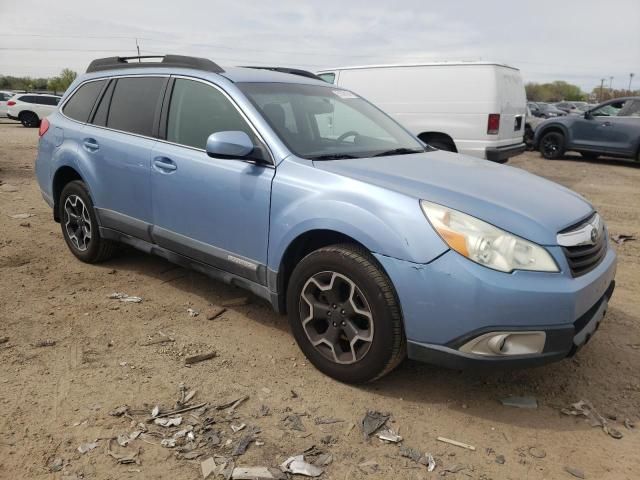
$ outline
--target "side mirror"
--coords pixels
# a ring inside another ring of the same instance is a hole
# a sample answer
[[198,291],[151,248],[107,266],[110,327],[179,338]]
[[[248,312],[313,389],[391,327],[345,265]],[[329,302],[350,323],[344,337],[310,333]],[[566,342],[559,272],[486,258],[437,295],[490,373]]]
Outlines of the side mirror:
[[250,138],[245,132],[239,131],[224,131],[211,134],[208,138],[206,144],[206,152],[209,157],[219,157],[231,159],[243,159],[248,157],[254,151],[254,145]]
[[588,120],[593,119],[593,115],[591,111],[590,110],[586,110],[588,111],[584,112],[584,118]]

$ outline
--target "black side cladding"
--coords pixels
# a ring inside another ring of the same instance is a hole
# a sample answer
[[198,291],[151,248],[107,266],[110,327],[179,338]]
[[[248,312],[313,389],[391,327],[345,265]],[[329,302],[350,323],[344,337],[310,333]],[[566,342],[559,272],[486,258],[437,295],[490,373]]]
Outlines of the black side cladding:
[[[181,68],[187,68],[201,70],[216,73],[223,73],[224,69],[211,60],[205,58],[177,55],[166,55],[162,56],[156,56],[110,57],[92,60],[85,73],[117,69],[130,68],[156,68],[160,67]],[[163,59],[159,62],[142,62],[141,59],[159,59]]]

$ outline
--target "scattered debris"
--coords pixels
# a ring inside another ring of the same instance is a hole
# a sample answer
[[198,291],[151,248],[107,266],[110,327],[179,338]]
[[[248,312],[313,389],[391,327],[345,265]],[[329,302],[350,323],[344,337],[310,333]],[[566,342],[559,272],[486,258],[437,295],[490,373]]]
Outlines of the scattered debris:
[[283,418],[283,423],[289,428],[293,430],[304,432],[306,430],[299,415],[293,414],[289,414]]
[[17,214],[9,215],[10,218],[15,219],[26,219],[35,216],[34,214],[28,213],[21,213]]
[[222,410],[229,409],[230,413],[233,413],[238,406],[245,401],[248,400],[249,396],[245,394],[245,396],[239,398],[235,400],[230,401],[215,407],[216,410]]
[[202,473],[203,479],[206,479],[217,470],[217,466],[213,458],[214,457],[209,457],[201,462],[201,471]]
[[468,467],[467,466],[460,464],[454,464],[454,465],[441,469],[443,470],[439,473],[443,476],[447,474],[448,473],[454,473],[454,474],[466,469]]
[[435,461],[430,454],[424,454],[412,448],[404,446],[400,446],[399,453],[402,457],[408,458],[415,462],[429,467],[432,462],[435,469]]
[[270,415],[270,409],[268,405],[262,404],[258,412],[258,416],[263,417],[265,417]]
[[242,306],[246,305],[250,303],[250,299],[247,297],[241,297],[233,299],[232,299],[222,303],[222,307],[228,308]]
[[625,427],[629,430],[631,430],[635,428],[635,424],[628,418],[627,417],[624,421],[624,423]]
[[129,464],[134,463],[138,464],[140,463],[138,458],[140,453],[140,448],[132,454],[128,455],[119,455],[111,450],[111,446],[113,439],[109,439],[107,446],[106,455],[110,456],[116,460],[118,464]]
[[188,308],[187,310],[188,316],[194,318],[192,317],[196,317],[199,315],[199,311],[196,310],[192,308]]
[[242,437],[238,442],[234,448],[232,452],[232,456],[239,456],[244,454],[248,448],[251,442],[255,440],[254,434],[253,430]]
[[313,464],[319,467],[323,467],[327,466],[331,464],[333,460],[333,455],[329,453],[320,453],[313,462]]
[[463,448],[473,451],[477,450],[474,446],[467,444],[454,440],[442,437],[437,437],[437,440],[441,442],[446,443]]
[[30,228],[31,226],[30,222],[21,222],[19,225],[19,226],[27,228]]
[[365,439],[367,439],[378,430],[385,425],[387,421],[390,417],[390,414],[386,413],[382,413],[377,411],[367,411],[367,412],[361,422],[361,428]]
[[397,443],[402,441],[404,438],[389,428],[384,428],[386,429],[379,430],[375,435],[380,439],[386,442]]
[[151,417],[153,418],[158,417],[158,416],[160,413],[160,409],[158,405],[157,405],[152,409],[151,413]]
[[185,358],[185,364],[187,365],[191,365],[204,361],[215,358],[218,354],[214,351],[208,353],[196,355],[188,357]]
[[129,408],[126,404],[121,406],[117,407],[109,412],[108,414],[111,416],[119,417],[128,414]]
[[436,462],[432,454],[428,453],[430,454],[427,454],[427,463],[428,461],[427,468],[428,472],[432,472],[436,467]]
[[168,428],[181,425],[182,421],[182,417],[177,417],[173,418],[155,418],[154,423],[157,425]]
[[583,416],[590,420],[592,426],[597,426],[602,428],[602,430],[613,438],[618,439],[624,438],[621,432],[614,428],[609,426],[608,422],[595,408],[588,400],[582,400],[575,403],[566,408],[561,409],[561,413],[571,416]]
[[495,460],[495,462],[501,465],[505,464],[506,460],[504,456],[505,455],[496,455]]
[[126,303],[141,303],[143,299],[140,297],[134,296],[130,296],[124,293],[122,293],[116,292],[111,294],[107,297],[110,299],[116,299]]
[[584,472],[581,470],[576,468],[570,467],[565,466],[564,469],[566,472],[577,478],[584,479],[586,478]]
[[277,469],[268,467],[237,467],[233,469],[231,477],[232,480],[287,480],[287,475]]
[[535,447],[531,446],[533,447],[529,447],[528,452],[532,457],[540,459],[545,458],[547,454],[545,450]]
[[344,420],[336,418],[330,417],[316,417],[314,421],[315,425],[326,425],[331,424],[340,423],[344,422]]
[[207,319],[209,320],[213,320],[215,319],[227,311],[228,310],[224,307],[218,306],[213,306],[211,310],[207,313]]
[[174,342],[175,340],[174,338],[164,334],[161,332],[159,332],[160,336],[161,337],[156,339],[152,339],[150,338],[146,343],[142,343],[139,345],[144,346],[149,346],[166,343]]
[[373,474],[377,472],[379,468],[379,464],[375,461],[373,460],[370,460],[359,463],[357,466],[359,470],[366,474]]
[[98,447],[100,443],[96,442],[92,442],[88,443],[85,443],[80,445],[77,449],[81,454],[85,454],[90,451]]
[[307,476],[310,477],[317,477],[323,474],[323,470],[322,469],[314,465],[305,462],[303,455],[297,455],[289,458],[282,463],[280,467],[283,472]]
[[46,340],[41,340],[35,343],[34,346],[35,347],[48,347],[55,346],[56,344],[56,340],[48,339],[44,339]]
[[58,457],[59,458],[55,458],[50,464],[49,467],[49,471],[53,473],[62,470],[62,469],[64,465],[64,461],[62,458]]
[[634,235],[626,234],[619,234],[617,235],[611,235],[611,238],[616,244],[621,245],[625,242],[628,241],[635,241],[636,239]]
[[514,407],[518,408],[531,409],[537,409],[538,407],[537,398],[530,396],[524,396],[520,397],[516,396],[512,396],[500,400],[502,405]]
[[161,440],[161,441],[160,445],[166,448],[174,448],[176,445],[177,439],[175,438],[168,438]]
[[247,424],[243,423],[239,425],[237,425],[231,424],[230,427],[233,432],[236,433],[239,431],[243,430],[246,426],[246,425]]
[[[198,409],[203,407],[208,404],[205,402],[199,404],[170,411],[166,412],[160,413],[159,412],[159,407],[156,406],[152,412],[152,418],[154,418],[154,411],[156,417],[165,417],[182,413]],[[156,408],[158,408],[158,410],[156,413]]]

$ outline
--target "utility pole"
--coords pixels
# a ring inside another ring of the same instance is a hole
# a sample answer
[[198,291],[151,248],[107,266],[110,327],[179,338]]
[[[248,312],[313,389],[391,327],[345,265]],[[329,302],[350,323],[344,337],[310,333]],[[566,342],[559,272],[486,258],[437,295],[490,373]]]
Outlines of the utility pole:
[[630,95],[631,93],[631,86],[633,78],[635,75],[634,73],[630,73],[629,76],[629,84],[628,89]]
[[615,77],[611,76],[609,77],[610,81],[610,84],[609,89],[611,93],[612,91],[612,86],[613,78]]
[[599,102],[602,102],[603,100],[603,87],[605,80],[605,78],[602,78],[601,81],[600,89]]

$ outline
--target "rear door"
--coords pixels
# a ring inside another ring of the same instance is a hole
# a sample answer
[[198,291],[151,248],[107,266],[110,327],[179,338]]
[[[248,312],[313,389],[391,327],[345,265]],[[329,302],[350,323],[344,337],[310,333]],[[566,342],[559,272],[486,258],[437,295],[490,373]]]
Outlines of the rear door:
[[149,233],[152,220],[150,182],[151,152],[156,142],[157,126],[163,97],[169,76],[132,76],[113,79],[102,94],[102,99],[92,115],[92,121],[81,131],[80,147],[90,169],[89,175],[93,178],[92,195],[102,225],[151,242]]
[[519,71],[511,68],[496,66],[495,69],[497,81],[497,87],[498,109],[495,113],[500,113],[500,120],[499,131],[497,137],[500,145],[504,145],[521,143],[523,139],[526,109],[526,95],[521,75]]
[[271,184],[276,169],[271,165],[262,165],[235,159],[212,158],[204,151],[209,134],[222,131],[242,131],[247,133],[256,145],[267,150],[257,133],[233,101],[219,88],[207,82],[177,76],[165,104],[169,113],[162,117],[161,131],[166,141],[160,141],[154,146],[151,163],[151,182],[153,218],[153,238],[157,244],[188,257],[238,275],[260,284],[265,284],[268,240]]

